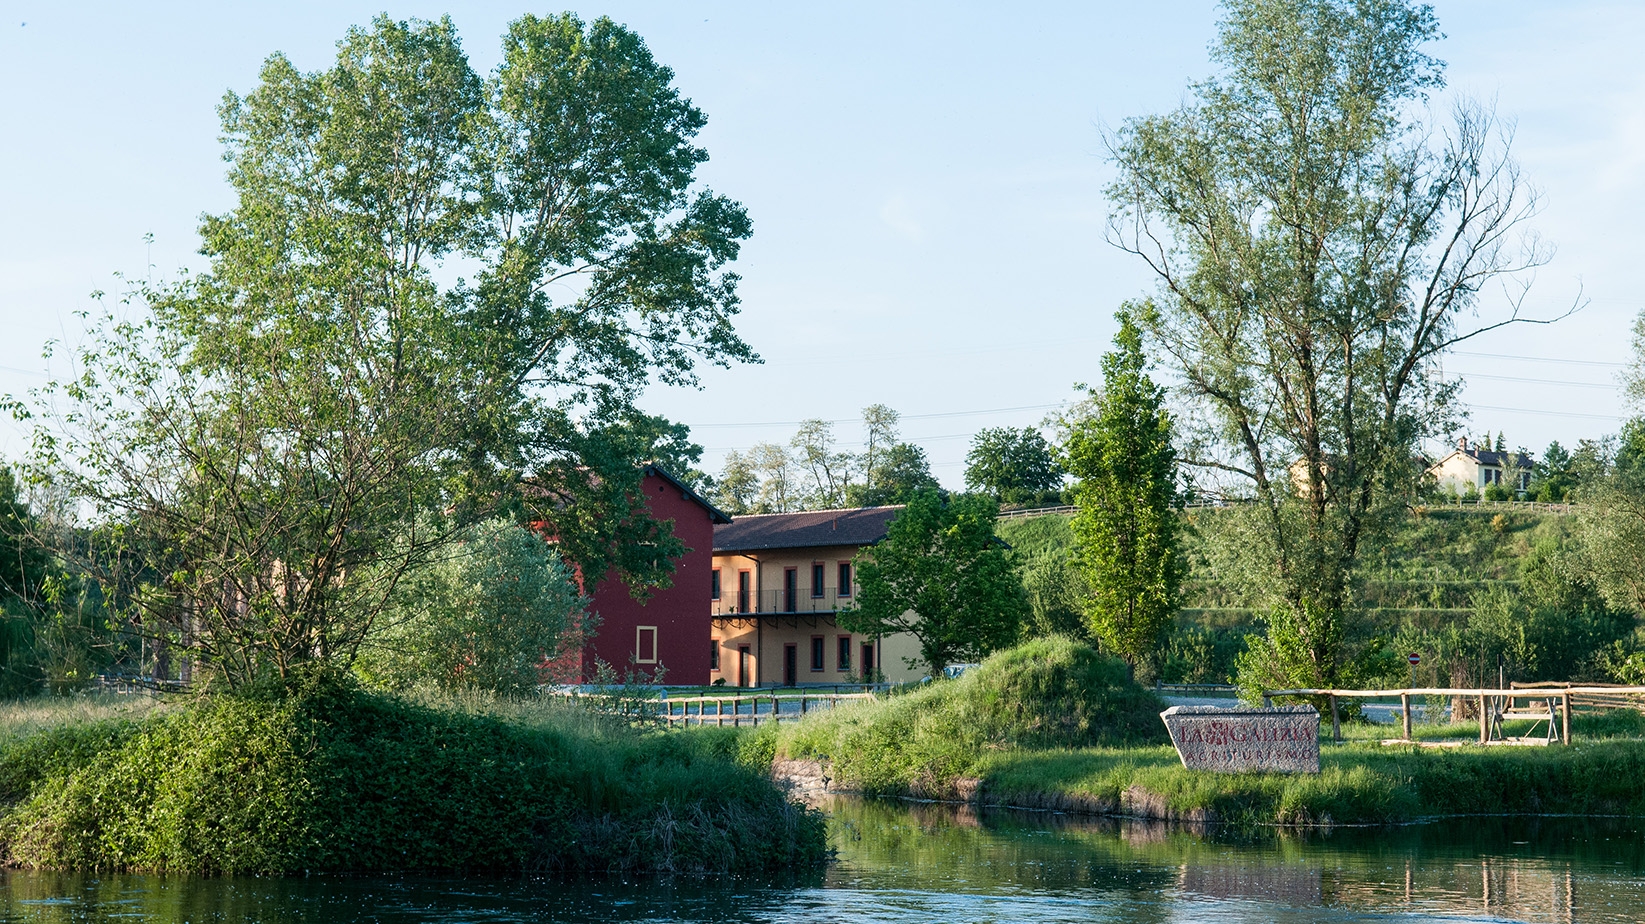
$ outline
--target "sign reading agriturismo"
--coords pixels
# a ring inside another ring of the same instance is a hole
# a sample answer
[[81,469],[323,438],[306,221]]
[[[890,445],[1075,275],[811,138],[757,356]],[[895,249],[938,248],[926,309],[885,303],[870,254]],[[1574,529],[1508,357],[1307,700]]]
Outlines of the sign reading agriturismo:
[[1311,705],[1266,708],[1226,708],[1211,706],[1177,706],[1160,713],[1185,768],[1221,772],[1262,771],[1319,773],[1319,714]]

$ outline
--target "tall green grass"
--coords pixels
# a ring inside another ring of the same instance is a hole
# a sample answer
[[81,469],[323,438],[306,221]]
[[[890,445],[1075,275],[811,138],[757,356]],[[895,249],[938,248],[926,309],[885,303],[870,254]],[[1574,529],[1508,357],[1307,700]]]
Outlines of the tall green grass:
[[334,677],[280,695],[220,696],[139,716],[68,722],[5,738],[0,744],[0,848],[7,863],[34,867],[239,873],[410,870],[546,870],[731,872],[820,862],[825,852],[822,823],[815,813],[792,804],[756,769],[738,761],[741,739],[733,732],[683,735],[640,731],[564,706],[416,700],[364,692]]

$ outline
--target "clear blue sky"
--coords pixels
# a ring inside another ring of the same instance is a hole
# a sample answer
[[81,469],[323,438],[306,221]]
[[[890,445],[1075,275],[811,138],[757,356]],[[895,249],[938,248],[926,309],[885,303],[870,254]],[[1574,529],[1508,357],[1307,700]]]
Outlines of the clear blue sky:
[[[702,392],[660,389],[647,395],[646,409],[689,423],[715,471],[723,450],[787,437],[801,417],[836,419],[843,442],[857,440],[857,411],[879,401],[903,411],[905,437],[926,447],[944,483],[959,486],[968,437],[981,426],[1033,424],[1097,373],[1118,303],[1147,290],[1143,269],[1103,242],[1103,127],[1176,105],[1190,80],[1205,76],[1217,9],[1209,2],[1019,4],[697,3],[676,1],[576,7],[585,18],[606,14],[638,31],[711,121],[701,139],[712,156],[702,178],[749,206],[756,233],[736,268],[744,276],[741,330],[767,364],[706,373]],[[167,275],[202,262],[195,252],[198,215],[228,209],[214,109],[226,89],[250,90],[263,57],[280,49],[306,70],[328,66],[343,30],[384,9],[383,3],[0,3],[0,203],[0,393],[19,393],[43,380],[42,342],[74,334],[92,290],[119,290],[112,273]],[[1447,372],[1467,378],[1474,430],[1505,430],[1510,444],[1539,448],[1615,430],[1622,411],[1612,376],[1628,354],[1627,326],[1645,304],[1639,223],[1645,212],[1645,71],[1636,62],[1645,38],[1645,6],[1621,3],[1469,2],[1435,3],[1445,38],[1431,50],[1449,63],[1450,92],[1486,98],[1517,125],[1517,156],[1546,199],[1537,227],[1559,250],[1527,301],[1534,312],[1556,313],[1585,291],[1588,308],[1556,326],[1496,332],[1447,362]],[[477,70],[490,70],[505,23],[528,9],[513,3],[388,5],[393,17],[453,15]],[[0,458],[24,450],[18,429],[0,423]]]

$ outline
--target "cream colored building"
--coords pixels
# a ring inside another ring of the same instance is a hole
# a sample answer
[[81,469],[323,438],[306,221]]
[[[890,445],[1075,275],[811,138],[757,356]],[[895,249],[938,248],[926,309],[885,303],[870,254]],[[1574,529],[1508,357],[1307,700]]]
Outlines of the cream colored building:
[[1470,448],[1468,438],[1459,439],[1457,448],[1428,469],[1440,491],[1459,495],[1468,493],[1469,488],[1482,493],[1486,487],[1495,484],[1505,486],[1516,494],[1523,494],[1528,490],[1533,472],[1533,464],[1529,454],[1504,452]]
[[918,641],[906,632],[880,638],[847,632],[838,626],[837,613],[852,606],[856,596],[856,553],[878,542],[901,506],[743,516],[715,528],[711,586],[712,637],[711,679],[723,679],[727,686],[818,685],[850,682],[872,677],[900,683],[925,676],[925,665],[908,668],[904,659],[919,659]]

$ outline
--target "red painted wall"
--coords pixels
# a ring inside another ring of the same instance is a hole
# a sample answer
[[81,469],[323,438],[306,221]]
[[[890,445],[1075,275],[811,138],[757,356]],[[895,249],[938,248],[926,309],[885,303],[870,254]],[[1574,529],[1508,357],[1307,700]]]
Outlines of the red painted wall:
[[[656,626],[656,658],[666,670],[664,682],[671,684],[708,684],[710,679],[711,613],[710,598],[713,528],[710,512],[660,476],[649,474],[642,481],[650,510],[655,519],[673,521],[673,533],[689,551],[675,563],[672,586],[655,590],[643,605],[634,599],[620,579],[609,573],[593,591],[591,608],[600,618],[593,638],[582,647],[582,671],[584,682],[594,679],[596,657],[610,665],[621,676],[629,669],[635,650],[638,626]],[[644,663],[637,668],[649,678],[657,665]]]

